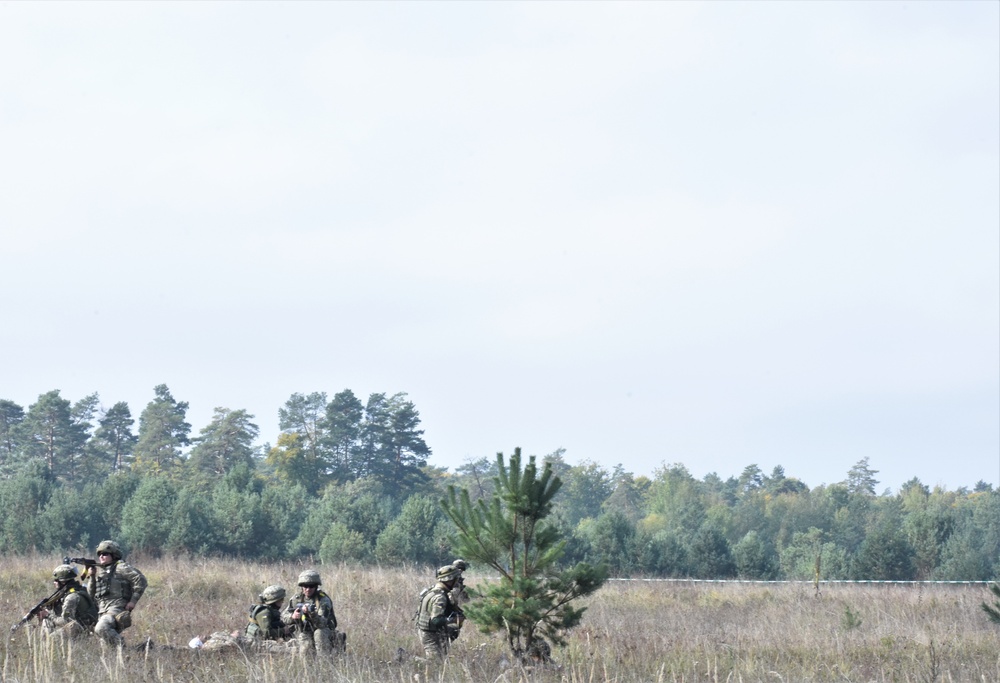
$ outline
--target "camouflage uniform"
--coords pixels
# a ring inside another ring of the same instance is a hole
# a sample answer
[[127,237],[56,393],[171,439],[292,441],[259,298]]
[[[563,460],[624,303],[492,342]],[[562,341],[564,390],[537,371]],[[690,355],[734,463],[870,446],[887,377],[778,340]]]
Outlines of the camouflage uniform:
[[59,565],[53,572],[54,579],[60,586],[66,588],[66,593],[52,608],[42,622],[43,632],[65,638],[75,638],[92,631],[98,619],[98,607],[90,595],[76,579],[76,569],[68,565]]
[[471,599],[466,589],[464,581],[464,571],[468,569],[469,565],[464,559],[457,559],[453,561],[452,566],[461,571],[455,580],[455,584],[449,594],[449,598],[454,605],[460,608]]
[[131,625],[131,613],[127,606],[131,604],[133,608],[142,596],[147,586],[147,580],[139,570],[123,562],[120,547],[112,541],[103,541],[98,547],[98,553],[110,553],[114,560],[106,565],[97,564],[92,568],[87,589],[98,604],[99,617],[93,632],[110,644],[121,646],[123,642],[120,633]]
[[291,620],[284,618],[280,610],[271,604],[261,604],[257,603],[250,608],[250,620],[244,632],[247,637],[259,640],[280,640],[285,638],[289,633],[287,626],[291,624]]
[[430,657],[443,657],[447,655],[451,641],[457,638],[465,617],[449,597],[460,571],[452,565],[446,565],[437,571],[437,584],[423,594],[417,617],[417,626],[420,639],[426,655]]
[[[319,574],[314,570],[306,570],[300,574],[298,582],[300,589],[284,609],[283,620],[296,625],[296,639],[302,652],[318,652],[326,654],[343,649],[345,637],[336,631],[337,623],[332,600],[325,592],[319,589],[321,582]],[[316,587],[312,598],[307,597],[303,588],[307,586]],[[296,620],[293,615],[297,609],[301,616]]]
[[193,643],[192,646],[207,651],[217,651],[241,649],[249,649],[257,651],[289,653],[293,651],[284,640],[291,631],[290,621],[283,618],[280,608],[287,592],[281,585],[273,585],[266,588],[259,596],[259,602],[249,607],[249,622],[242,633],[215,632],[201,644]]

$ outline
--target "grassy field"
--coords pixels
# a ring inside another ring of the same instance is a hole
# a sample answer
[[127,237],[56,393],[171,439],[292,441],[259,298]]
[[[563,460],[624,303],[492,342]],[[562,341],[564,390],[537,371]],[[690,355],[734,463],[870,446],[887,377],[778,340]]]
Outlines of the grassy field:
[[[430,571],[318,566],[349,642],[347,655],[328,659],[201,652],[186,647],[192,637],[245,626],[247,608],[264,586],[277,582],[291,589],[304,564],[248,564],[229,560],[163,559],[134,562],[148,577],[150,586],[135,613],[135,625],[124,634],[131,647],[149,637],[155,645],[148,653],[129,648],[119,654],[88,638],[65,648],[40,637],[37,626],[25,627],[6,640],[1,673],[3,682],[53,680],[84,682],[183,681],[336,681],[471,681],[493,683],[521,681],[711,681],[742,682],[843,681],[1000,681],[1000,629],[988,622],[978,606],[990,596],[984,586],[827,585],[817,595],[811,585],[610,582],[589,600],[583,624],[570,634],[568,645],[552,652],[558,667],[525,669],[507,664],[502,638],[478,633],[468,624],[446,663],[423,663],[412,620],[420,590],[430,584]],[[50,573],[59,558],[0,558],[0,602],[11,626],[51,589]],[[469,586],[484,578],[473,570],[466,574]]]

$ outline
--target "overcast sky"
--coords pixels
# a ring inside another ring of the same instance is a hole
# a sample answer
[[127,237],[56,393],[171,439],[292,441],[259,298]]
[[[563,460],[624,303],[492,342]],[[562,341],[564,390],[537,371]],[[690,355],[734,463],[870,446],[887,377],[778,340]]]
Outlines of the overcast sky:
[[638,3],[0,2],[0,396],[27,407],[53,388],[72,402],[97,391],[105,407],[126,400],[136,419],[161,383],[189,407],[195,435],[218,406],[253,413],[264,443],[277,441],[278,410],[294,392],[406,392],[419,410],[433,465],[449,467],[516,447],[540,456],[564,447],[568,463],[591,461],[649,476],[661,465],[681,462],[695,475],[737,476],[750,463],[769,473],[776,464],[811,486],[844,480],[851,466],[867,456],[883,490],[913,478],[953,488],[1000,480],[1000,2],[642,2]]

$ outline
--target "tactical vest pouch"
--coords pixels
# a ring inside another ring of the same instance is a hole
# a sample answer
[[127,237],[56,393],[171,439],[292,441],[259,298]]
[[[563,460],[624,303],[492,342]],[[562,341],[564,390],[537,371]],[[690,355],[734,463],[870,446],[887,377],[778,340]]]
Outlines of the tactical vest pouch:
[[119,633],[130,627],[132,623],[131,611],[125,610],[115,615],[116,629]]
[[250,637],[256,637],[261,630],[256,620],[256,616],[263,610],[267,608],[263,605],[256,604],[249,607],[249,623],[245,631],[246,635]]

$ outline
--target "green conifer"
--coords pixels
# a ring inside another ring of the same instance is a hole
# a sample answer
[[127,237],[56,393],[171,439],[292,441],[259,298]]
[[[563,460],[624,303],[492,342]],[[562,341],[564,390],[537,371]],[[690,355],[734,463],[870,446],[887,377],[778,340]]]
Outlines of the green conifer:
[[441,504],[459,531],[454,541],[455,550],[474,565],[489,567],[499,575],[499,582],[487,581],[472,591],[473,601],[465,607],[466,616],[484,632],[505,632],[511,652],[521,660],[533,656],[547,659],[548,643],[563,644],[563,633],[580,623],[585,608],[572,605],[576,599],[594,593],[606,580],[606,568],[580,563],[568,569],[558,566],[565,549],[565,541],[557,529],[545,521],[552,508],[552,500],[562,483],[547,462],[539,475],[533,455],[522,470],[521,450],[516,448],[507,465],[501,452],[497,457],[498,476],[494,477],[495,493],[489,498],[471,502],[468,490],[450,487],[448,497]]

